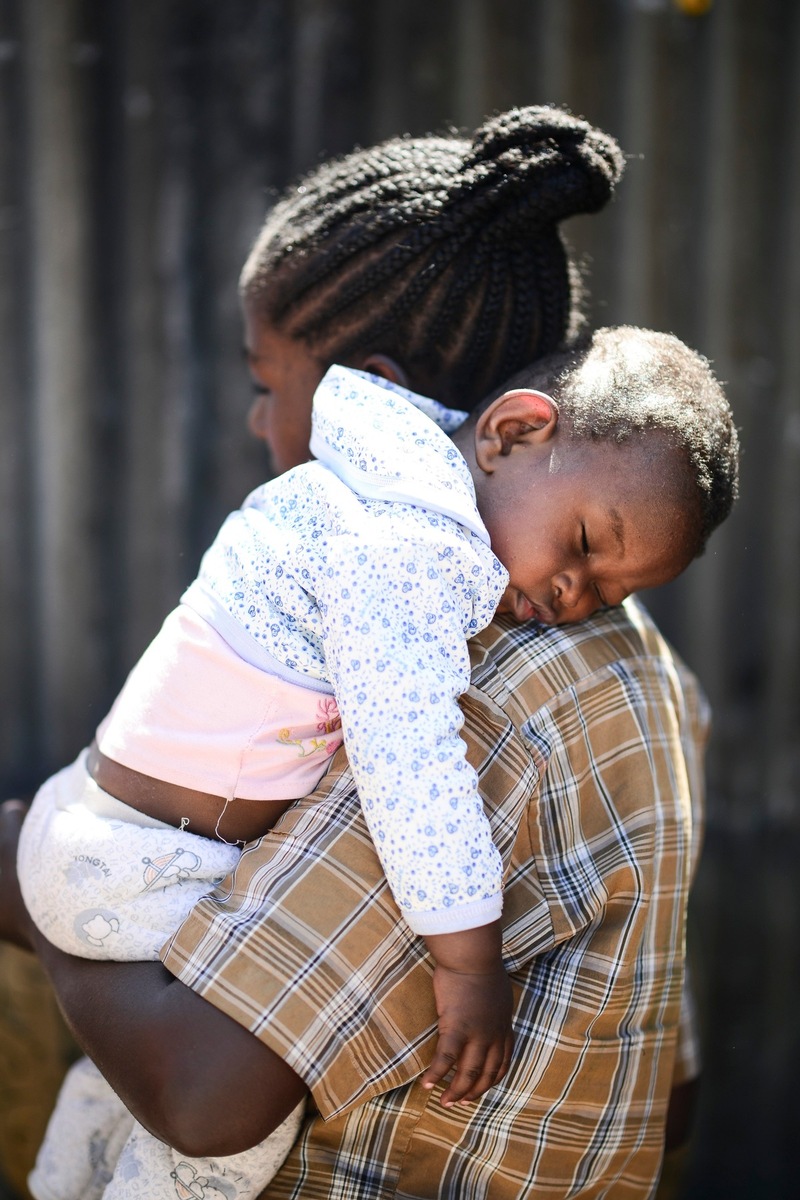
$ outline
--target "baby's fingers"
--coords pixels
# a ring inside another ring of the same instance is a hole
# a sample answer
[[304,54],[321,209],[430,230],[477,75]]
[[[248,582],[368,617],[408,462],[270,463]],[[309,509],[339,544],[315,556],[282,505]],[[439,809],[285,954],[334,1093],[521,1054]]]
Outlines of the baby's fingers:
[[464,1049],[458,1060],[453,1077],[441,1098],[441,1103],[446,1107],[465,1099],[468,1095],[479,1094],[493,1083],[493,1077],[481,1087],[486,1075],[486,1047],[470,1043]]
[[437,1042],[436,1048],[432,1062],[423,1074],[421,1081],[424,1088],[431,1089],[454,1069],[464,1045],[464,1039],[452,1036],[440,1035]]
[[458,1081],[458,1071],[450,1086],[442,1096],[442,1103],[446,1106],[454,1102],[468,1103],[477,1099],[493,1086],[501,1081],[506,1074],[509,1068],[513,1047],[513,1036],[509,1035],[506,1040],[505,1045],[490,1047],[486,1056],[482,1072],[475,1080],[472,1086],[460,1097],[451,1094],[454,1086]]

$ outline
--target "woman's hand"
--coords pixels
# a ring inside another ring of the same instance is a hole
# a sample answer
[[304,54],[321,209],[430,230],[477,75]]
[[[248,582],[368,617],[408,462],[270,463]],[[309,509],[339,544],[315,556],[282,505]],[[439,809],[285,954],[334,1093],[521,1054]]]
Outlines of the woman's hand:
[[33,927],[20,893],[16,867],[17,846],[21,829],[28,807],[26,803],[17,799],[10,799],[0,804],[0,940],[7,941],[28,950],[33,950]]

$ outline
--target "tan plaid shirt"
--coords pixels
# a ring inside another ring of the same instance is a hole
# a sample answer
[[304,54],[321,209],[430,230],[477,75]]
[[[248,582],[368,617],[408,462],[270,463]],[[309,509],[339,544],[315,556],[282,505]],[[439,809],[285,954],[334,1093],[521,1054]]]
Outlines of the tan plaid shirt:
[[675,1068],[683,970],[686,897],[696,857],[706,711],[696,686],[634,602],[569,629],[521,628],[501,619],[471,643],[474,683],[463,699],[466,741],[506,869],[504,893],[505,963],[516,985],[515,1055],[509,1076],[475,1104],[445,1109],[415,1081],[432,1053],[435,1017],[425,948],[400,919],[370,840],[342,755],[313,796],[295,805],[272,833],[244,853],[232,887],[224,885],[192,913],[164,955],[168,969],[267,1043],[307,1081],[318,1110],[265,1197],[508,1200],[524,1197],[647,1197],[659,1172],[666,1105]]

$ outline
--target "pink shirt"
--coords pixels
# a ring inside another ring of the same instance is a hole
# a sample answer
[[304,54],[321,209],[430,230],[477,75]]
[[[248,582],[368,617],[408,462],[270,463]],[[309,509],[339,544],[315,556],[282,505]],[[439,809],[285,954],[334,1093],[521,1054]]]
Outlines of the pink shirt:
[[259,800],[293,799],[310,794],[324,773],[331,755],[342,743],[338,710],[333,696],[310,690],[267,673],[240,658],[203,618],[182,603],[168,615],[160,631],[133,669],[109,713],[97,730],[98,748],[111,759],[152,777],[214,795]]

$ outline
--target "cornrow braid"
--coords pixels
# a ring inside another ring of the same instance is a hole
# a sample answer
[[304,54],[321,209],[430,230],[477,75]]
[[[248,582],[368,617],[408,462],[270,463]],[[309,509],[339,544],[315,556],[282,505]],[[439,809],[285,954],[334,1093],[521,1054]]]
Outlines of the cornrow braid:
[[413,386],[453,406],[471,408],[490,390],[528,362],[561,346],[575,335],[581,323],[582,285],[560,234],[559,223],[571,215],[596,211],[608,201],[623,170],[623,158],[614,140],[568,112],[551,106],[516,109],[487,120],[471,138],[456,136],[400,137],[327,163],[308,174],[269,214],[242,272],[241,291],[251,311],[277,329],[304,340],[328,362],[374,351],[392,355],[407,372]]
[[[491,371],[496,342],[503,342],[507,317],[507,296],[509,283],[506,272],[497,269],[496,263],[479,248],[474,254],[464,253],[456,266],[457,277],[450,287],[447,304],[442,306],[431,326],[429,336],[434,344],[453,348],[455,352],[451,384],[457,393],[463,389],[463,381],[477,370]],[[466,323],[470,334],[463,345],[455,339],[454,330],[462,329]],[[479,307],[477,313],[468,323],[458,317],[467,311],[469,304]]]

